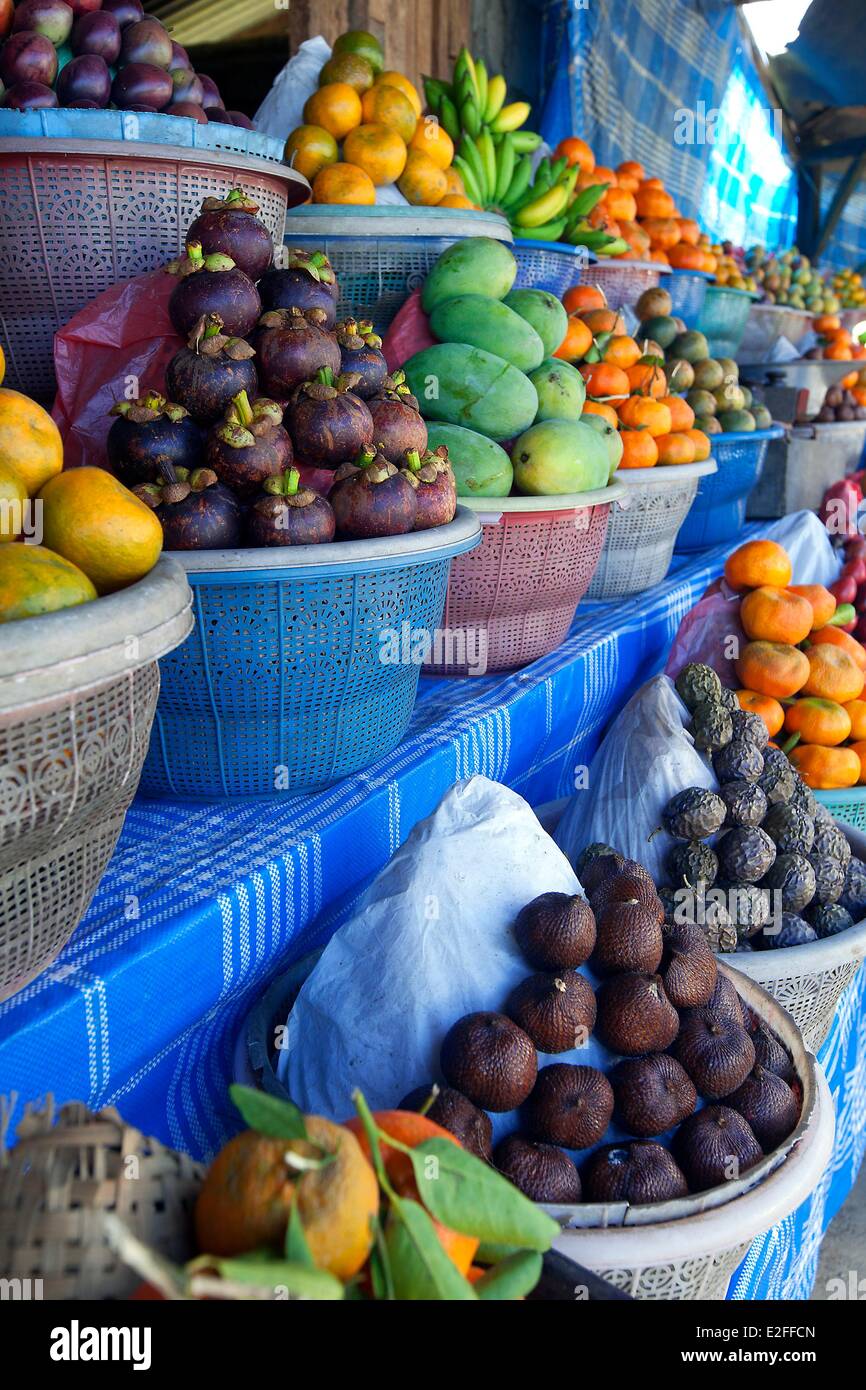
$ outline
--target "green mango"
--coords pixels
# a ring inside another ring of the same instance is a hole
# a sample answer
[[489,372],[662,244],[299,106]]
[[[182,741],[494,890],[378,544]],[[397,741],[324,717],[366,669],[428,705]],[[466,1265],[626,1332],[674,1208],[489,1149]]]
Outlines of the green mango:
[[457,425],[433,422],[428,427],[428,446],[432,451],[442,445],[447,446],[457,485],[457,492],[459,497],[502,497],[510,494],[513,481],[513,467],[507,452],[486,436]]
[[505,303],[532,326],[541,338],[544,346],[544,356],[549,356],[557,350],[564,340],[568,329],[568,317],[562,302],[546,290],[520,289],[512,291],[505,296]]
[[674,318],[669,315],[654,316],[644,321],[640,324],[638,337],[641,341],[647,337],[659,344],[663,349],[670,347],[678,335],[677,323]]
[[542,362],[545,352],[541,337],[529,323],[505,303],[476,294],[457,296],[437,304],[430,313],[429,324],[432,333],[440,342],[469,344],[493,353],[524,372],[530,372]]
[[711,356],[708,341],[704,334],[696,330],[687,330],[676,337],[671,345],[671,355],[675,357],[682,357],[694,364]]
[[694,388],[686,393],[686,401],[697,416],[711,416],[717,414],[717,403],[715,395],[708,390]]
[[755,423],[756,429],[761,430],[770,428],[773,422],[771,412],[764,403],[757,402],[749,407]]
[[751,412],[744,409],[731,409],[719,412],[717,417],[723,433],[742,432],[753,432],[756,427],[755,419]]
[[482,349],[464,344],[438,344],[414,355],[403,366],[411,393],[417,397],[422,415],[429,420],[439,420],[473,429],[493,439],[508,439],[521,433],[534,421],[539,405],[535,387],[526,375],[500,357]]
[[557,418],[576,420],[580,418],[586,395],[585,383],[579,371],[568,362],[547,356],[535,370],[529,373],[529,378],[535,387],[538,395],[538,409],[535,422]]
[[621,461],[624,448],[622,435],[619,430],[612,427],[603,417],[591,413],[581,417],[580,423],[584,424],[594,429],[602,438],[607,446],[610,459],[609,477],[613,476]]
[[584,423],[554,419],[533,425],[516,440],[511,453],[516,488],[523,493],[536,496],[559,495],[583,492],[607,486],[610,472],[610,455],[604,439],[595,429]]
[[504,243],[488,237],[462,238],[443,252],[430,271],[422,289],[422,306],[428,314],[439,302],[465,294],[478,294],[498,300],[503,299],[513,285],[517,270],[517,264],[512,252]]
[[724,384],[725,376],[721,363],[714,359],[708,358],[694,364],[694,378],[693,383],[694,387],[703,390],[714,392]]
[[732,381],[726,381],[724,385],[713,393],[717,407],[717,414],[721,414],[726,411],[739,411],[744,409],[746,404],[743,391],[738,384]]

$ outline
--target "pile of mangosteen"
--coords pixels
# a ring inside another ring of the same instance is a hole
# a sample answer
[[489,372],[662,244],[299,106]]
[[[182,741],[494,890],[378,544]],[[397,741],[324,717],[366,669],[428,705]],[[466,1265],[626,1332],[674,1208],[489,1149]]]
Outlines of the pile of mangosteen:
[[[575,866],[587,896],[545,892],[522,909],[512,927],[516,942],[532,971],[498,1006],[499,1010],[470,1013],[456,1021],[441,1041],[439,1081],[428,1079],[400,1101],[401,1108],[422,1110],[478,1156],[495,1166],[532,1200],[554,1204],[591,1203],[656,1204],[701,1192],[742,1176],[787,1139],[798,1122],[803,1097],[790,1054],[775,1034],[741,999],[697,926],[672,921],[646,867],[601,844],[586,847]],[[612,1055],[609,1070],[555,1059],[584,1046],[592,1034]],[[513,1112],[514,1129],[494,1147],[491,1113]]]
[[328,257],[320,251],[290,250],[284,267],[275,267],[273,244],[254,201],[239,189],[222,199],[208,198],[187,233],[186,254],[166,267],[176,280],[169,301],[169,318],[185,344],[167,364],[164,388],[115,405],[107,445],[108,463],[115,475],[157,512],[168,550],[300,545],[395,536],[440,526],[453,520],[457,506],[456,483],[446,449],[427,450],[427,428],[402,373],[389,374],[380,339],[369,322],[337,319],[338,285]]

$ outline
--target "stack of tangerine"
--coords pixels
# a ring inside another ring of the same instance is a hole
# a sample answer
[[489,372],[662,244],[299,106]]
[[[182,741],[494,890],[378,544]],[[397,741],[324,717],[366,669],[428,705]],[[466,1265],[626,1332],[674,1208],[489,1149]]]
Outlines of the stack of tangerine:
[[664,351],[650,340],[641,345],[627,333],[623,315],[609,307],[601,289],[590,285],[578,285],[567,291],[562,300],[568,313],[568,333],[554,355],[579,367],[588,391],[583,413],[599,415],[620,432],[624,449],[619,468],[648,468],[658,464],[679,465],[708,460],[712,449],[706,433],[694,427],[695,415],[685,398],[672,394],[662,364]]

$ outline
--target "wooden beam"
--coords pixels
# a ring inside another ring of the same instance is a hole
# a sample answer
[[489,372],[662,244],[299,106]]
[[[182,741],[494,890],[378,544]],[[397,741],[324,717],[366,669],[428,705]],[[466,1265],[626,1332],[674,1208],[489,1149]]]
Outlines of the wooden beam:
[[814,259],[820,224],[821,169],[808,170],[799,164],[796,171],[797,183],[797,245],[803,253]]
[[866,150],[866,135],[854,137],[823,146],[801,146],[798,155],[800,162],[807,165],[824,164],[841,160],[857,157]]

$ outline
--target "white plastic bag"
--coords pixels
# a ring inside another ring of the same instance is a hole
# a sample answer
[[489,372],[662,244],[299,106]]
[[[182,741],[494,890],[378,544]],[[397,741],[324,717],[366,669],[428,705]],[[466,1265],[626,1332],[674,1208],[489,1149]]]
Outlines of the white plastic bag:
[[649,838],[660,824],[662,809],[673,794],[691,786],[716,789],[715,775],[698,751],[686,726],[691,718],[669,677],[662,675],[654,677],[635,694],[609,728],[588,769],[588,786],[571,797],[555,833],[555,840],[573,865],[581,851],[592,842],[603,842],[646,866],[658,884],[664,882],[663,861],[674,840],[663,831]]
[[766,538],[774,540],[786,550],[792,562],[793,583],[830,585],[838,578],[841,568],[840,554],[834,550],[826,529],[816,513],[808,509],[786,516],[767,529]]
[[254,117],[254,125],[259,132],[284,141],[293,129],[303,123],[303,106],[318,86],[319,72],[331,55],[331,48],[322,36],[316,36],[303,42],[296,53],[277,75],[270,90]]

